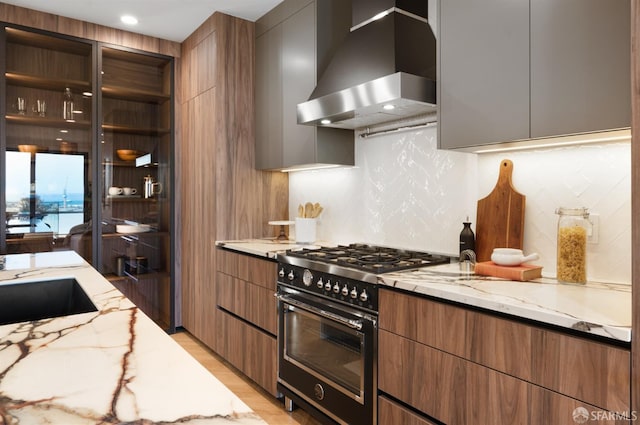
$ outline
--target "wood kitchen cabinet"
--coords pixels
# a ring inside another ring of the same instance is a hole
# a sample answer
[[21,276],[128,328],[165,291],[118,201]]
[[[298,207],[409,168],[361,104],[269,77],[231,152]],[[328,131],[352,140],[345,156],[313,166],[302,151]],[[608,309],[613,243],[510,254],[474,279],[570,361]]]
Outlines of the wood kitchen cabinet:
[[218,325],[215,351],[272,395],[277,396],[278,392],[276,388],[277,376],[277,346],[276,342],[277,308],[274,296],[276,290],[277,262],[217,248],[218,268],[216,276],[216,321]]
[[445,149],[472,149],[483,145],[545,137],[627,128],[630,124],[629,59],[630,0],[601,1],[597,0],[545,0],[541,1],[517,0],[506,5],[501,1],[476,2],[465,0],[448,0],[439,2],[439,72],[438,79],[439,147]]
[[[509,424],[570,423],[573,410],[581,406],[589,411],[630,412],[630,349],[589,339],[402,292],[382,289],[380,293],[378,374],[381,394],[411,407],[410,412],[427,420],[435,419],[448,424],[480,423]],[[612,419],[603,423],[626,423],[622,420]]]
[[340,0],[286,0],[256,22],[256,116],[255,165],[257,169],[270,170],[316,164],[354,165],[354,132],[349,130],[297,125],[297,104],[307,100],[337,44],[349,31],[351,11],[351,3]]

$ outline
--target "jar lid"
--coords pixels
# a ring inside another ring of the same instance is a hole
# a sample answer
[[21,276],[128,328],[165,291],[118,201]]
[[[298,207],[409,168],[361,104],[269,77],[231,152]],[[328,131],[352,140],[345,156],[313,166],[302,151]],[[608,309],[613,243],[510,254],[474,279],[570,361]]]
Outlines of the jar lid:
[[564,207],[560,207],[556,209],[555,213],[559,215],[577,216],[581,216],[588,219],[589,215],[588,208],[584,207],[578,207],[570,208]]

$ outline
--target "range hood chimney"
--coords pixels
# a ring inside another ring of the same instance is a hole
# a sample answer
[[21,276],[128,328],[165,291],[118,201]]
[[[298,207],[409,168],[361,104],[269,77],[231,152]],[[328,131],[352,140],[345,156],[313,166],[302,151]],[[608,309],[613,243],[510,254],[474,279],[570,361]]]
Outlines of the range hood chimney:
[[324,71],[308,101],[297,105],[297,116],[299,124],[351,129],[361,129],[372,125],[388,123],[436,112],[436,40],[428,21],[428,0],[352,0],[352,28]]

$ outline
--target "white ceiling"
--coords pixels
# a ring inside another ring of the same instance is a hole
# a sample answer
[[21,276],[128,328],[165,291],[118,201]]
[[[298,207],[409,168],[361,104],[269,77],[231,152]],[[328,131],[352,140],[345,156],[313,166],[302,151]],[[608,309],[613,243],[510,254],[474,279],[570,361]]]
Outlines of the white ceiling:
[[[0,0],[5,3],[125,30],[174,41],[182,42],[210,16],[217,11],[252,21],[256,20],[283,0]],[[139,22],[136,26],[128,26],[120,22],[120,15],[129,14],[135,16]]]

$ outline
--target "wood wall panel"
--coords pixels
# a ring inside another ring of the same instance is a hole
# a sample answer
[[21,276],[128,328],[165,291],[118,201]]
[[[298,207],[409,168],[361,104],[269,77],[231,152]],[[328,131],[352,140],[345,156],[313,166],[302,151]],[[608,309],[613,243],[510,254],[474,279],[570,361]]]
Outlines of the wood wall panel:
[[632,373],[631,377],[632,387],[632,401],[631,405],[632,411],[640,412],[640,340],[637,336],[640,331],[640,261],[636,260],[640,257],[640,116],[640,0],[631,0],[631,70],[632,134],[631,152],[632,172],[632,259],[632,299]]
[[[189,137],[181,137],[182,164],[181,185],[181,220],[179,224],[182,232],[181,265],[183,298],[182,315],[182,322],[185,327],[206,344],[213,348],[215,344],[215,222],[212,218],[212,213],[215,209],[216,199],[207,183],[212,177],[212,164],[215,160],[215,152],[213,144],[209,143],[209,136],[213,130],[213,120],[199,119],[200,114],[215,113],[214,97],[215,93],[211,90],[187,102],[184,107],[183,124],[183,134]],[[188,159],[188,164],[183,160]]]
[[253,238],[273,235],[274,230],[267,221],[288,218],[288,177],[282,173],[259,172],[254,169],[254,97],[253,90],[254,68],[254,23],[216,12],[182,44],[180,98],[183,105],[189,105],[188,111],[182,114],[182,126],[177,136],[180,159],[178,186],[181,193],[180,214],[182,229],[180,257],[181,261],[183,326],[217,352],[215,344],[211,340],[217,326],[223,326],[209,319],[203,322],[199,317],[211,301],[201,298],[205,285],[215,287],[217,254],[213,248],[216,240]]
[[148,36],[64,17],[21,7],[0,3],[0,20],[7,22],[59,33],[92,40],[99,41],[166,55],[176,57],[180,57],[180,43]]

